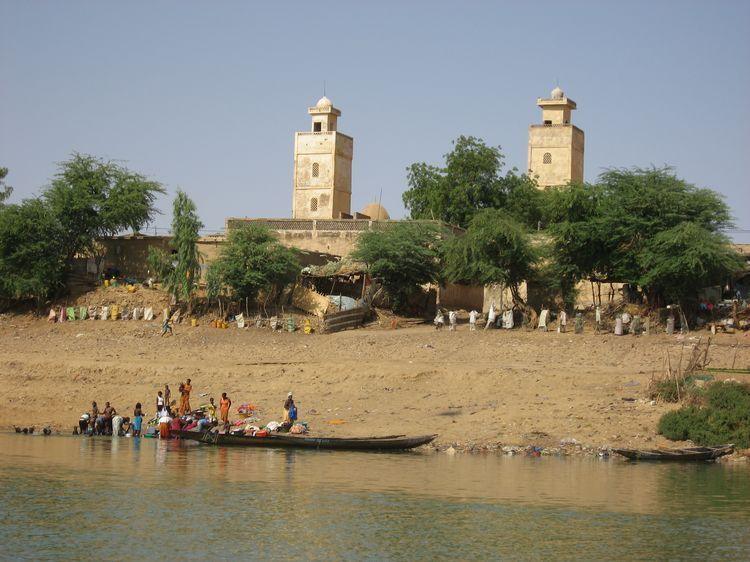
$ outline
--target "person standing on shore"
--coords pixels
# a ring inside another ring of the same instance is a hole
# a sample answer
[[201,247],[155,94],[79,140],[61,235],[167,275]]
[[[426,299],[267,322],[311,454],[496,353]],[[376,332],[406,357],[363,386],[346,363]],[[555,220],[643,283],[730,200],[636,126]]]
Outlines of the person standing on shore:
[[159,426],[159,437],[162,439],[166,439],[170,437],[170,426],[172,419],[167,408],[164,408],[158,420]]
[[476,325],[478,314],[477,310],[472,310],[469,314],[469,327],[470,331],[475,331],[476,329]]
[[181,415],[186,415],[191,411],[190,402],[190,394],[192,390],[191,379],[187,378],[187,382],[181,385],[181,395],[179,411]]
[[221,421],[224,425],[225,432],[227,432],[229,427],[229,413],[232,401],[228,397],[225,391],[222,395],[220,402],[220,417]]
[[156,405],[157,417],[162,415],[163,410],[165,410],[165,401],[161,390],[157,392]]
[[132,429],[132,433],[133,437],[140,437],[142,425],[143,415],[141,403],[136,403],[133,414]]
[[283,421],[282,425],[285,429],[289,429],[297,419],[297,409],[293,399],[293,395],[292,392],[289,392],[283,406]]
[[164,402],[166,405],[170,405],[171,401],[171,389],[170,389],[168,384],[165,383],[164,392]]
[[216,405],[213,397],[210,397],[209,402],[210,403],[206,406],[207,414],[208,412],[208,417],[212,422],[216,420]]
[[105,407],[103,411],[103,433],[110,435],[112,434],[112,426],[113,418],[117,413],[114,407],[111,406],[110,402],[106,402]]
[[94,400],[92,403],[92,409],[89,421],[90,434],[94,434],[96,429],[96,424],[100,414],[98,408],[97,404]]

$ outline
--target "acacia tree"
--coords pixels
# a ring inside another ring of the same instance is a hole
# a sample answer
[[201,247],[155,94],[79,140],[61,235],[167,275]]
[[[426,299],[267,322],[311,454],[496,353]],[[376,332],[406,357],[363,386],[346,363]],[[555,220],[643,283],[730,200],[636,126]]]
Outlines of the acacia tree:
[[0,206],[0,296],[10,299],[36,298],[38,306],[43,299],[60,289],[64,281],[65,252],[62,243],[64,230],[55,216],[44,202],[38,199],[28,199],[19,204]]
[[356,248],[351,258],[365,263],[370,274],[381,281],[384,287],[393,300],[394,309],[398,310],[406,308],[410,296],[417,292],[421,285],[437,282],[440,278],[442,257],[441,248],[441,230],[433,224],[415,223],[397,223],[385,229],[363,232],[358,239]]
[[716,232],[712,232],[694,223],[684,223],[667,230],[660,232],[647,242],[639,257],[639,264],[642,272],[638,282],[648,292],[650,302],[654,302],[663,297],[680,304],[687,298],[696,295],[704,287],[724,283],[731,274],[742,270],[743,264],[741,257],[731,246],[726,236]]
[[256,301],[261,291],[270,292],[292,282],[300,270],[300,265],[294,251],[280,244],[271,231],[260,225],[251,224],[234,229],[229,232],[226,245],[222,249],[219,257],[215,264],[215,269],[211,276],[216,276],[214,283],[220,293],[222,286],[227,286],[237,300]]
[[6,184],[5,179],[8,173],[8,168],[4,167],[0,167],[0,206],[9,198],[13,191],[13,187]]
[[69,160],[59,163],[57,172],[50,185],[43,190],[42,196],[46,201],[64,229],[61,241],[68,259],[80,253],[89,252],[96,256],[98,268],[104,256],[96,247],[97,239],[115,235],[127,229],[138,231],[158,212],[155,206],[156,198],[165,191],[158,182],[148,179],[141,174],[131,171],[115,162],[84,154],[74,153]]
[[182,191],[178,189],[173,205],[172,235],[173,235],[172,245],[175,251],[170,257],[173,266],[166,276],[167,287],[177,301],[181,300],[187,302],[189,312],[192,307],[192,298],[196,289],[200,274],[201,257],[197,245],[200,229],[204,226],[198,216],[195,203]]
[[461,136],[453,142],[453,150],[445,155],[445,167],[440,167],[424,163],[415,163],[407,168],[407,180],[410,187],[401,195],[412,219],[431,219],[465,227],[477,211],[487,208],[506,208],[527,225],[535,227],[540,218],[539,207],[542,193],[536,189],[536,181],[525,174],[518,175],[515,169],[503,174],[504,157],[499,147],[489,147],[481,139],[469,136]]
[[530,236],[524,227],[504,211],[496,209],[487,209],[478,212],[472,219],[465,234],[450,240],[446,245],[446,277],[452,282],[479,284],[501,284],[510,290],[514,304],[526,314],[530,312],[519,290],[520,284],[530,279],[539,260],[539,254],[532,244]]

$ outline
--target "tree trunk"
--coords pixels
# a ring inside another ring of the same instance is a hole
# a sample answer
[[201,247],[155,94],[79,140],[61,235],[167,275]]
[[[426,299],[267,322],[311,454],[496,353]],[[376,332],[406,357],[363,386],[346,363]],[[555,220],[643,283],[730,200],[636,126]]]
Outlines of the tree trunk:
[[523,316],[523,322],[529,325],[536,322],[536,312],[530,307],[528,305],[520,295],[518,284],[509,284],[508,287],[511,293],[514,305],[520,310]]

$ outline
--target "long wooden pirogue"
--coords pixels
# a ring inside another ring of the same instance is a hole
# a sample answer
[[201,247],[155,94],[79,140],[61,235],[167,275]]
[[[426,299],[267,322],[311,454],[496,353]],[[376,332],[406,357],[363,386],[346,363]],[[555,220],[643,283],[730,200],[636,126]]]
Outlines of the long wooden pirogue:
[[699,447],[676,449],[648,449],[644,450],[628,449],[613,449],[613,451],[629,459],[634,460],[673,461],[701,461],[712,460],[731,453],[734,451],[734,444],[712,447]]
[[432,442],[437,436],[436,434],[411,437],[400,435],[377,437],[354,438],[313,437],[273,433],[265,437],[242,436],[205,431],[173,431],[172,435],[180,438],[213,445],[259,447],[293,448],[314,449],[371,451],[391,451],[412,449]]

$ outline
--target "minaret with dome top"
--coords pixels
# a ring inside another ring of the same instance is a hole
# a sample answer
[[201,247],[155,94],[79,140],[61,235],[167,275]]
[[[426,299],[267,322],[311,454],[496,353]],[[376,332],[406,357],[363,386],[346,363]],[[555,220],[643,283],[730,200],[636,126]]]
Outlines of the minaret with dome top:
[[529,126],[528,169],[532,176],[536,176],[539,187],[544,188],[552,186],[565,185],[571,182],[582,182],[584,175],[584,134],[582,130],[571,123],[571,112],[576,109],[576,103],[565,95],[562,89],[557,87],[552,90],[549,99],[539,98],[536,103],[542,110],[542,124]]
[[337,120],[342,114],[325,95],[308,112],[312,117],[312,130],[308,132],[299,132],[295,133],[293,212],[293,219],[328,219],[351,218],[351,199],[353,138],[337,131]]

